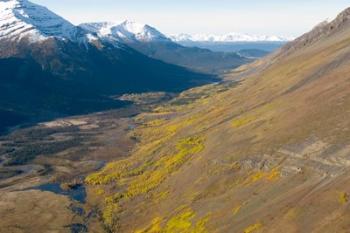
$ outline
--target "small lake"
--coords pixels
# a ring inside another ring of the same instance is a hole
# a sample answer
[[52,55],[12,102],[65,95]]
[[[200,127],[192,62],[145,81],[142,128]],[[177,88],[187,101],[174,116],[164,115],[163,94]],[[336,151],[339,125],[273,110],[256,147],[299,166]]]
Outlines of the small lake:
[[60,185],[60,183],[48,183],[46,184],[40,185],[33,188],[33,189],[37,190],[46,191],[52,192],[56,194],[63,195],[70,197],[73,200],[77,201],[81,203],[85,203],[86,197],[86,190],[84,186],[82,185],[78,185],[75,187],[71,189],[67,190],[62,189]]

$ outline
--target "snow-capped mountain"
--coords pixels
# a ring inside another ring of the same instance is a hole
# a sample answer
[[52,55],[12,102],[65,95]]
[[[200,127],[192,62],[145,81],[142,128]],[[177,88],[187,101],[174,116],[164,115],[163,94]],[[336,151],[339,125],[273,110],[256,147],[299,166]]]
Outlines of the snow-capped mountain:
[[183,34],[174,35],[170,36],[171,39],[176,42],[184,42],[188,41],[199,42],[280,42],[289,41],[293,39],[294,38],[288,37],[275,36],[257,35],[253,35],[241,33],[230,33],[222,35],[206,34],[194,34],[196,35],[185,34],[181,33]]
[[130,21],[127,20],[121,23],[104,22],[96,23],[87,23],[78,25],[88,31],[93,32],[97,34],[102,38],[110,38],[122,42],[152,42],[167,41],[171,41],[167,37],[156,29],[146,24],[142,24]]
[[19,40],[23,38],[27,38],[32,41],[37,41],[44,40],[50,37],[53,37],[61,39],[66,39],[74,41],[83,37],[91,39],[93,36],[81,32],[81,29],[75,26],[66,20],[52,12],[45,7],[32,3],[26,0],[0,0],[0,40],[4,39]]

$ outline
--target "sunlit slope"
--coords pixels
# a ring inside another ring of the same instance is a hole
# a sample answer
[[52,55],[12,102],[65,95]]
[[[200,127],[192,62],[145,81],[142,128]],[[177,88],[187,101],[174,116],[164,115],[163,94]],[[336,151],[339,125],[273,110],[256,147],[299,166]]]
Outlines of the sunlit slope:
[[[333,33],[288,51],[283,50],[263,62],[263,71],[252,72],[240,82],[208,86],[187,91],[177,99],[164,106],[157,108],[151,113],[136,117],[141,126],[135,129],[132,136],[140,141],[130,158],[109,164],[101,171],[88,177],[86,181],[89,185],[89,203],[98,205],[101,210],[101,219],[111,232],[168,233],[242,232],[246,233],[265,232],[349,232],[350,226],[349,218],[350,166],[350,29],[342,28]],[[237,78],[241,74],[236,71],[231,74]],[[253,64],[252,69],[259,70]]]

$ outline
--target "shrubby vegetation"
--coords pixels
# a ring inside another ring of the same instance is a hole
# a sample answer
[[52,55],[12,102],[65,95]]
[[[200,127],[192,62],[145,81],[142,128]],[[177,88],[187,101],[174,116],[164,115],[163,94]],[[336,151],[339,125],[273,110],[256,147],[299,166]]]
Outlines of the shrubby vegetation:
[[232,127],[237,128],[247,125],[257,119],[256,118],[255,116],[244,116],[246,117],[241,117],[234,120],[233,119],[232,126]]
[[155,188],[173,172],[175,171],[183,164],[188,160],[190,155],[195,154],[200,152],[204,149],[203,140],[201,137],[190,137],[179,141],[176,146],[177,152],[176,154],[169,156],[165,156],[155,163],[154,164],[154,168],[141,174],[135,179],[130,184],[127,191],[127,196],[130,197],[136,196],[143,193],[146,193]]
[[261,223],[257,223],[248,227],[244,230],[244,233],[253,233],[261,229],[263,226]]
[[[1,141],[5,142],[1,144],[1,148],[0,155],[6,155],[7,159],[5,165],[7,166],[18,165],[22,165],[27,163],[31,161],[40,155],[51,155],[65,150],[74,147],[82,146],[82,144],[85,140],[86,136],[79,132],[79,128],[74,126],[70,126],[58,128],[47,128],[39,126],[32,128],[19,130],[1,138]],[[63,140],[56,140],[54,136],[58,134],[67,135],[67,137]],[[69,136],[74,133],[78,134],[73,137]]]
[[39,155],[49,155],[54,154],[72,147],[75,147],[81,145],[82,141],[82,139],[78,137],[63,141],[41,143],[27,144],[18,149],[16,149],[9,153],[9,160],[5,162],[7,163],[5,165],[9,166],[16,165],[21,165],[26,163],[34,159]]
[[146,227],[146,229],[138,230],[134,233],[207,233],[206,224],[209,219],[209,215],[196,221],[194,219],[196,215],[192,209],[187,209],[172,217],[162,225],[162,219],[158,217],[153,220],[150,226]]
[[233,212],[233,216],[236,216],[240,211],[242,207],[242,205],[237,205],[239,206],[234,207],[232,211]]
[[281,175],[279,170],[277,169],[279,168],[274,168],[271,170],[266,172],[264,171],[258,171],[252,174],[248,177],[244,183],[247,185],[254,183],[261,180],[274,181],[280,178]]
[[345,192],[341,192],[340,191],[338,200],[340,204],[346,204],[349,200],[349,195]]
[[[150,158],[144,162],[143,161],[139,162],[137,158],[132,157],[128,159],[111,163],[106,166],[102,171],[93,174],[87,177],[85,181],[91,185],[107,185],[113,183],[125,188],[119,193],[105,197],[105,201],[102,216],[104,222],[109,228],[113,228],[115,226],[117,218],[117,214],[120,209],[120,202],[123,200],[127,200],[143,194],[148,193],[157,187],[174,172],[180,168],[184,163],[190,159],[192,155],[199,153],[204,149],[204,138],[200,136],[193,136],[179,140],[175,146],[175,153],[173,154],[165,155],[159,158]],[[98,191],[100,195],[104,194],[99,187]]]

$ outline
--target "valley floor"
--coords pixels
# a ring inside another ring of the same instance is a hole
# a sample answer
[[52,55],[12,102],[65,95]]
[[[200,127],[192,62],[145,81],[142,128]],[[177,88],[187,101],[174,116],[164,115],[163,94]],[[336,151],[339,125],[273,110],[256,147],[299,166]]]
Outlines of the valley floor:
[[[15,130],[8,135],[0,138],[1,161],[0,166],[0,233],[19,232],[85,232],[87,222],[96,221],[96,214],[93,208],[86,208],[85,201],[86,192],[83,182],[86,175],[101,168],[109,161],[127,156],[135,144],[136,140],[128,136],[127,132],[135,127],[132,116],[141,110],[136,107],[131,107],[126,109],[122,109],[83,116],[59,119],[27,128]],[[99,228],[96,232],[102,232]]]
[[[210,84],[209,86],[184,96],[171,100],[175,95],[162,93],[151,93],[121,96],[121,100],[133,101],[134,105],[124,108],[106,112],[58,119],[48,122],[40,123],[30,127],[15,129],[8,134],[0,137],[0,233],[45,232],[104,232],[106,228],[101,220],[100,208],[92,197],[90,188],[85,185],[85,177],[92,173],[101,169],[109,162],[117,160],[122,160],[128,157],[138,143],[138,136],[133,134],[135,127],[142,127],[143,123],[139,121],[138,115],[143,112],[147,112],[170,100],[173,107],[185,105],[206,97],[212,92]],[[169,119],[176,116],[172,114],[168,114]]]

